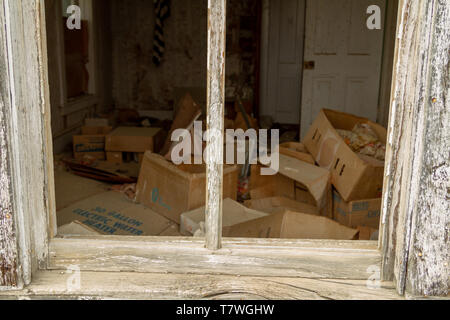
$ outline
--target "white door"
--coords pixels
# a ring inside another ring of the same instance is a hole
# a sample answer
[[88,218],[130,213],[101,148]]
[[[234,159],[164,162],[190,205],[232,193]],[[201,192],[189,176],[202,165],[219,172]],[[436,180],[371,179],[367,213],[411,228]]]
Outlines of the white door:
[[263,81],[266,83],[262,85],[261,114],[272,116],[275,122],[286,124],[299,124],[300,112],[299,108],[301,99],[300,90],[302,77],[304,25],[305,10],[305,0],[271,0],[266,2],[269,10],[268,29],[269,36],[267,46],[267,72]]
[[[301,109],[301,137],[303,138],[320,110],[324,108],[339,110],[368,118],[376,122],[379,95],[381,64],[382,59],[385,0],[307,0],[306,13],[305,43],[302,98]],[[378,5],[381,13],[381,29],[368,30],[367,20],[370,16],[367,12],[367,8],[372,5]]]

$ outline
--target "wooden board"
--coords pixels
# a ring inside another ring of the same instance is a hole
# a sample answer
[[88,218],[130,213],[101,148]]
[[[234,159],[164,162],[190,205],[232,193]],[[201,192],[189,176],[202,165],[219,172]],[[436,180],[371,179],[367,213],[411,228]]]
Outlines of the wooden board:
[[138,241],[134,238],[124,236],[120,237],[102,236],[100,237],[70,237],[62,239],[52,239],[50,246],[50,269],[66,270],[69,265],[78,265],[82,270],[111,272],[116,271],[163,273],[218,274],[258,276],[303,277],[322,279],[354,279],[367,280],[370,275],[368,271],[370,266],[379,266],[381,258],[375,242],[365,241],[311,240],[223,239],[223,249],[213,252],[205,248],[204,239],[188,238],[169,238],[141,237]]
[[238,300],[380,300],[395,300],[404,298],[397,295],[391,282],[380,282],[380,288],[374,289],[367,288],[367,280],[314,279],[304,278],[254,277],[234,275],[194,275],[157,273],[153,274],[145,274],[121,272],[81,272],[81,289],[68,290],[67,281],[72,274],[56,271],[41,271],[36,274],[33,284],[24,291],[0,292],[0,299],[46,299],[50,298],[94,300],[99,299],[116,299],[191,300],[207,299],[211,300],[232,298]]

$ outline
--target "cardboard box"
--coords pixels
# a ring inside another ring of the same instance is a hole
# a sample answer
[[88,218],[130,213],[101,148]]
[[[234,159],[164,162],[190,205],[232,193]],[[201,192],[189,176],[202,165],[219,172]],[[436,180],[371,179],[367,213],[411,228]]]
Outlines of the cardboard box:
[[291,157],[280,154],[279,159],[279,173],[271,176],[262,176],[260,173],[260,166],[252,166],[250,185],[250,193],[252,199],[258,199],[272,197],[276,196],[283,197],[314,205],[318,208],[321,215],[332,218],[332,196],[330,180],[330,174],[328,170],[318,167]]
[[123,153],[121,152],[106,152],[106,156],[107,162],[117,164],[122,164],[123,162]]
[[280,154],[286,155],[297,159],[308,163],[314,165],[315,161],[312,155],[308,152],[306,148],[302,143],[292,142],[286,142],[288,143],[284,143],[280,144],[279,149]]
[[87,126],[83,126],[81,130],[82,131],[82,135],[105,135],[109,134],[112,130],[113,128],[110,126],[101,126],[95,127]]
[[72,222],[77,221],[103,235],[151,236],[159,235],[171,225],[170,221],[146,207],[132,202],[126,199],[122,194],[113,191],[109,191],[83,200],[69,206],[57,212],[57,218],[58,226],[63,226]]
[[73,137],[73,148],[74,158],[77,160],[82,160],[86,156],[88,156],[98,160],[105,160],[106,157],[105,152],[105,135],[78,135]]
[[318,216],[295,212],[287,211],[280,212],[232,226],[224,228],[224,237],[262,238],[302,239],[324,239],[347,240],[353,240],[357,238],[358,234],[358,230],[345,227],[334,221],[325,217]]
[[340,223],[349,227],[355,228],[359,226],[372,227],[370,228],[378,229],[379,227],[382,198],[361,200],[346,202],[341,198],[337,191],[333,191],[333,213],[334,219]]
[[[248,208],[231,199],[228,198],[223,200],[223,214],[222,223],[223,227],[227,227],[244,222],[266,216],[269,214],[267,213],[261,212],[254,210]],[[180,231],[182,235],[190,236],[195,234],[196,231],[200,229],[200,222],[205,222],[205,207],[203,207],[181,214],[181,218]]]
[[332,183],[336,188],[345,201],[376,198],[381,197],[383,184],[384,166],[384,162],[378,160],[374,158],[357,154],[351,150],[335,129],[352,130],[357,123],[368,123],[382,142],[386,142],[387,133],[385,128],[367,119],[336,111],[328,110],[322,110],[317,118],[310,128],[303,142],[307,149],[314,157],[317,163],[322,167],[330,170]]
[[163,131],[159,128],[131,127],[120,127],[115,130],[106,136],[106,151],[111,152],[121,152],[142,153],[148,151],[154,151],[154,147],[157,139],[159,139],[162,132]]
[[[167,217],[176,223],[180,223],[180,215],[185,212],[198,208],[205,205],[206,177],[206,165],[181,165],[177,166],[166,160],[161,156],[147,151],[144,156],[137,186],[136,199],[141,203],[151,208],[157,212]],[[237,195],[238,166],[224,166],[223,189],[223,198],[230,198],[236,201]]]
[[277,212],[281,209],[304,213],[308,214],[319,215],[319,211],[316,206],[302,202],[283,197],[272,197],[268,198],[248,200],[243,203],[248,208],[256,210],[267,213],[272,213]]

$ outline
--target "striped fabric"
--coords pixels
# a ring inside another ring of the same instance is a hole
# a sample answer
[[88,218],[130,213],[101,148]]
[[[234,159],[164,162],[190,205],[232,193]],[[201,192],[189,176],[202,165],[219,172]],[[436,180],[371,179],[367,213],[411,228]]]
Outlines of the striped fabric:
[[164,31],[164,22],[170,15],[170,0],[154,0],[155,10],[155,29],[153,47],[153,61],[156,66],[160,65],[165,50]]

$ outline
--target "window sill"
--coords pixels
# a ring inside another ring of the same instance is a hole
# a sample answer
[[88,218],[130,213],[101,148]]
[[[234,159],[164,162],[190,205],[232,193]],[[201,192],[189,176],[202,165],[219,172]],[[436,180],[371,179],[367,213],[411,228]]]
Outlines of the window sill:
[[381,256],[375,241],[292,240],[268,239],[223,239],[223,250],[211,251],[204,248],[204,238],[140,237],[99,236],[97,237],[77,237],[55,238],[50,241],[48,264],[48,270],[66,270],[70,266],[77,265],[82,271],[157,273],[205,274],[253,276],[298,277],[325,279],[367,280],[369,276],[368,267],[381,265]]

